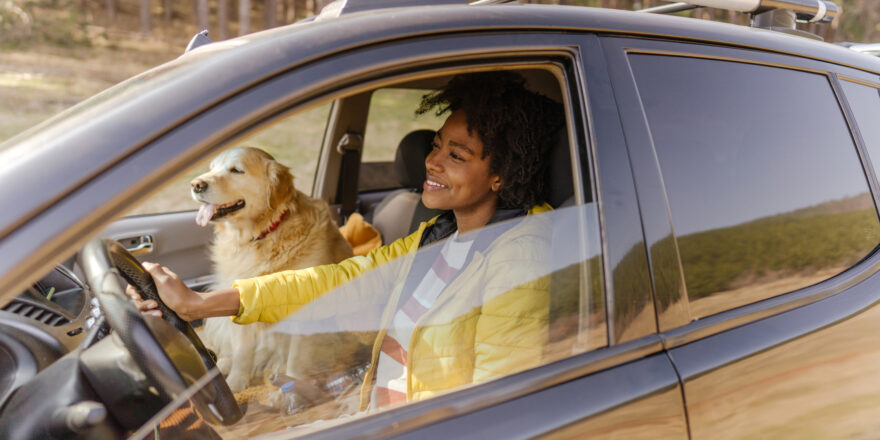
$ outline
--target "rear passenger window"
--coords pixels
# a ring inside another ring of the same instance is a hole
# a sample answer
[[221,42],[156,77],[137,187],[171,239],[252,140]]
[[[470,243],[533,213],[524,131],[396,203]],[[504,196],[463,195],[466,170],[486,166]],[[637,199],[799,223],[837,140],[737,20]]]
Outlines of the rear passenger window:
[[839,105],[826,76],[781,68],[741,63],[680,57],[636,54],[629,56],[662,172],[683,269],[692,318],[698,318],[815,284],[842,272],[869,254],[880,240],[880,226],[856,148]]
[[415,112],[423,95],[432,92],[427,89],[383,88],[375,91],[371,96],[359,177],[359,191],[365,191],[394,188],[400,186],[393,173],[392,166],[399,143],[408,133],[422,129],[438,130],[445,121],[445,117],[438,117],[431,112],[417,117]]
[[878,120],[880,113],[880,92],[875,88],[846,81],[842,81],[842,85],[849,104],[853,112],[858,127],[866,146],[872,164],[876,174],[880,169],[880,124]]

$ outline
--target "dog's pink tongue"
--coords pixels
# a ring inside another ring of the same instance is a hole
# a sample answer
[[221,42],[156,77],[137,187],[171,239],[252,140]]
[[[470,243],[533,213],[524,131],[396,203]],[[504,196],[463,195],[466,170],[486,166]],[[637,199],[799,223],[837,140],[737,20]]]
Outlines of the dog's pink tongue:
[[203,204],[200,208],[197,215],[196,219],[196,223],[200,226],[204,227],[209,223],[215,212],[216,206],[213,204]]

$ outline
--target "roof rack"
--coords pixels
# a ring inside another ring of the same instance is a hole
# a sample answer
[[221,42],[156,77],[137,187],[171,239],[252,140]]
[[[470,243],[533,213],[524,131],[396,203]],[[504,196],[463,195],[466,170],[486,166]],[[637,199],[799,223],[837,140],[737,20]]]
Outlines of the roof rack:
[[839,11],[838,7],[832,0],[691,0],[683,2],[678,2],[639,10],[640,12],[659,13],[674,13],[702,7],[710,7],[749,13],[755,15],[776,10],[788,10],[795,13],[797,21],[827,23],[833,21]]
[[855,51],[872,55],[880,57],[880,43],[859,43],[845,42],[843,43],[837,43],[840,45],[846,47]]
[[838,7],[832,0],[692,0],[684,2],[678,2],[639,10],[639,12],[670,14],[705,7],[712,7],[751,14],[751,26],[761,28],[813,38],[822,39],[816,35],[796,29],[796,22],[809,23],[829,23],[835,19],[840,11]]
[[829,23],[835,19],[839,11],[838,6],[830,0],[693,0],[685,2],[678,2],[639,10],[639,12],[658,13],[664,14],[680,12],[703,7],[710,7],[749,13],[756,15],[777,10],[788,10],[794,12],[798,22],[810,22]]
[[421,5],[426,6],[449,5],[468,5],[468,0],[334,0],[322,9],[315,19],[319,20],[335,18],[346,14],[368,10]]

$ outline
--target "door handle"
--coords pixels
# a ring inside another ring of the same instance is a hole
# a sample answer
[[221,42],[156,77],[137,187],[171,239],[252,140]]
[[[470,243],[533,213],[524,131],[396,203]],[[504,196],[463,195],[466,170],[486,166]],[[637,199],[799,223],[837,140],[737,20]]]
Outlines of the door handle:
[[127,251],[134,255],[138,255],[150,253],[153,251],[153,244],[154,240],[152,235],[142,235],[142,236],[122,238],[117,240],[125,247]]

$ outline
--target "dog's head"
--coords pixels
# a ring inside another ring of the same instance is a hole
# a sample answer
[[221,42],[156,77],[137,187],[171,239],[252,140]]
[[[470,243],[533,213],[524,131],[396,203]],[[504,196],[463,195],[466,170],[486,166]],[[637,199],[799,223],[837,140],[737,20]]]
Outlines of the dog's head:
[[249,147],[240,147],[223,152],[210,163],[210,171],[198,177],[191,182],[191,194],[194,200],[202,204],[196,219],[198,225],[205,226],[210,222],[220,220],[232,222],[239,221],[259,221],[276,210],[294,196],[293,178],[288,168],[274,160],[272,156],[260,149]]

